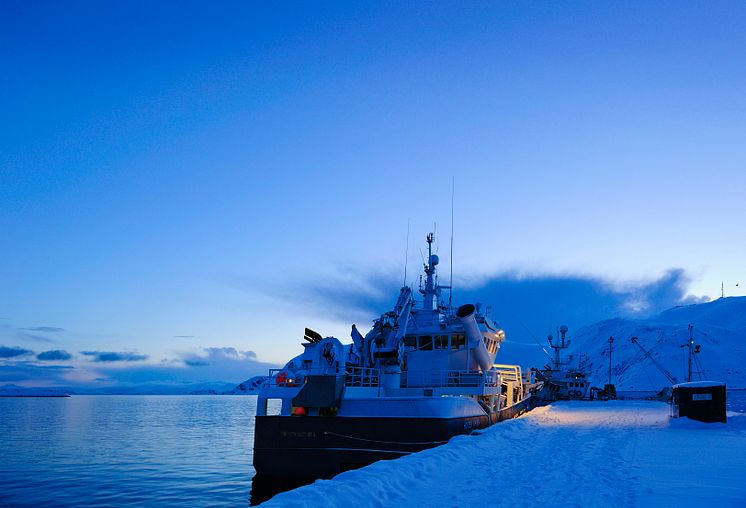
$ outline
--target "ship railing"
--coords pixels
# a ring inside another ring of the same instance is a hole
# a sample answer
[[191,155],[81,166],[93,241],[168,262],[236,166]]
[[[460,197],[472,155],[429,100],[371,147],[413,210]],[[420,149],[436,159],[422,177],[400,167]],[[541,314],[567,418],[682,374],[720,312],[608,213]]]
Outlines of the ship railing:
[[358,367],[348,366],[345,370],[345,386],[358,387],[375,387],[379,386],[380,370],[374,368]]
[[497,364],[492,365],[496,371],[500,373],[503,381],[512,382],[521,382],[522,378],[521,367],[517,365]]
[[291,387],[300,386],[302,383],[302,379],[296,379],[292,377],[293,376],[283,369],[269,369],[268,380],[266,386],[271,387]]
[[500,385],[500,376],[498,372],[494,371],[488,371],[484,372],[464,370],[433,370],[425,371],[414,370],[402,372],[401,386],[404,388],[417,387],[455,388],[487,386],[485,387],[496,387]]
[[512,383],[513,389],[515,392],[513,400],[522,400],[524,393],[524,381],[521,369],[521,367],[517,365],[499,364],[492,364],[495,371],[499,372],[502,382],[507,383]]
[[[482,386],[491,387],[501,386],[501,371],[492,370],[484,372],[465,370],[415,370],[415,371],[402,371],[400,387],[405,388],[424,387],[443,388],[476,387]],[[344,379],[345,386],[354,387],[379,387],[381,371],[377,368],[346,366]],[[266,387],[294,387],[303,384],[302,376],[296,380],[293,376],[283,369],[270,369]]]

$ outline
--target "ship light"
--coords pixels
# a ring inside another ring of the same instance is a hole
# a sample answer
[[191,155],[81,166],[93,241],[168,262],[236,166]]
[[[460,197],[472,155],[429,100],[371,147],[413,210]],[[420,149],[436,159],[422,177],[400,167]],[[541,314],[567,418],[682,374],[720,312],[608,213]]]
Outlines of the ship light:
[[296,416],[305,416],[307,413],[305,408],[301,406],[297,406],[299,407],[294,407],[292,410],[292,414]]

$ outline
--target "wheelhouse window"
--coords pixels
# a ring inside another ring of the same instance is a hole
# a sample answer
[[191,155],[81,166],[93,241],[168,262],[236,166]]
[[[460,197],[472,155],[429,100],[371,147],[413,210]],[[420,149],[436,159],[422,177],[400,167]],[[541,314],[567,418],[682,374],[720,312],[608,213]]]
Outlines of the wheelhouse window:
[[484,339],[486,348],[490,354],[495,354],[497,351],[497,341],[491,337],[485,337]]
[[404,347],[408,347],[415,348],[417,344],[416,337],[414,336],[405,336],[403,340]]
[[433,337],[431,336],[419,336],[419,350],[432,350],[433,348]]
[[463,349],[465,345],[465,335],[463,334],[453,334],[451,337],[451,349],[454,350]]
[[438,336],[434,336],[433,344],[435,349],[448,349],[449,344],[447,335],[440,335]]

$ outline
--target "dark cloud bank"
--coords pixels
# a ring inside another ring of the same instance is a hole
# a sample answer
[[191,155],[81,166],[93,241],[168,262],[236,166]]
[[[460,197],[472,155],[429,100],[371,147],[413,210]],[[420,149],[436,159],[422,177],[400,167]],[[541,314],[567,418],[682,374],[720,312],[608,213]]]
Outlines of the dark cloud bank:
[[119,352],[97,351],[81,351],[81,354],[90,357],[91,361],[100,363],[117,362],[133,362],[146,360],[149,356],[132,352]]
[[62,350],[51,350],[42,352],[37,355],[37,360],[44,361],[66,361],[72,359],[72,355],[66,351]]
[[16,347],[0,346],[0,359],[7,359],[25,356],[33,354],[33,351],[25,349],[20,347]]
[[[461,289],[456,283],[453,298],[453,305],[480,302],[486,307],[491,307],[494,319],[505,329],[508,340],[501,351],[501,362],[547,361],[537,341],[543,345],[547,335],[555,332],[557,326],[567,324],[572,332],[582,326],[612,317],[644,318],[675,306],[709,300],[687,296],[690,281],[683,269],[671,269],[658,279],[642,283],[613,284],[603,279],[578,275],[524,275],[514,272],[499,274],[487,280],[482,286]],[[307,288],[311,295],[310,299],[316,307],[342,319],[357,316],[360,328],[368,328],[371,320],[390,308],[396,299],[401,282],[396,277],[374,274],[357,290],[342,281],[334,281],[326,286],[315,285]]]

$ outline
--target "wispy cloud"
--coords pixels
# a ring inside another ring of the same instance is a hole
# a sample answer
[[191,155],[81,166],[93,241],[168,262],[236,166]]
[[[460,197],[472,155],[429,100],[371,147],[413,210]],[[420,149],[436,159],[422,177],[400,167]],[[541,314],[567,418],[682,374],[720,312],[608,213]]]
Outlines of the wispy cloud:
[[106,382],[116,385],[135,385],[143,383],[184,383],[223,382],[239,383],[255,375],[266,374],[267,370],[277,366],[257,361],[254,351],[243,351],[233,347],[207,347],[191,352],[182,353],[179,362],[162,362],[156,365],[135,364],[131,366],[111,368],[104,364],[96,369],[107,375]]
[[5,346],[0,346],[0,358],[8,359],[11,358],[15,358],[34,354],[34,352],[30,350],[15,346],[11,347]]
[[256,360],[256,353],[252,351],[242,351],[232,347],[208,347],[202,349],[198,352],[183,353],[182,360],[186,365],[200,367],[219,363],[225,361],[235,361]]
[[41,361],[64,361],[72,359],[72,355],[64,350],[51,350],[42,352],[37,355],[37,359]]
[[171,337],[176,338],[185,338],[183,339],[190,338],[196,338],[196,336],[194,335],[174,335]]
[[91,361],[100,363],[117,362],[133,362],[146,360],[149,356],[132,352],[120,352],[98,351],[81,351],[81,354],[91,357]]
[[[377,269],[368,271],[352,266],[345,265],[336,267],[336,273],[327,275],[320,281],[301,281],[302,291],[293,290],[293,304],[310,306],[318,309],[328,316],[351,321],[360,320],[368,321],[373,316],[387,310],[391,300],[396,299],[396,293],[401,283],[401,278],[397,271]],[[233,289],[254,293],[260,291],[263,296],[272,298],[282,302],[288,302],[288,288],[283,282],[260,277],[238,277],[224,282]]]
[[18,332],[18,337],[25,340],[31,340],[36,342],[40,342],[48,344],[58,344],[58,341],[41,335],[23,332]]
[[30,341],[51,344],[58,344],[57,340],[44,335],[46,333],[55,333],[65,331],[61,328],[53,327],[37,327],[17,328],[6,322],[0,322],[0,339],[11,340],[15,342],[25,342]]
[[26,386],[47,386],[66,387],[80,392],[93,391],[101,393],[111,390],[117,392],[124,390],[137,391],[139,386],[147,386],[150,391],[158,392],[160,385],[167,391],[190,390],[189,385],[204,383],[222,383],[237,384],[253,376],[263,374],[277,365],[260,362],[253,351],[246,351],[233,347],[208,347],[180,353],[178,358],[153,364],[142,362],[149,356],[131,351],[84,351],[80,353],[91,359],[90,363],[59,365],[44,365],[43,362],[71,360],[73,355],[63,349],[45,351],[30,359],[33,351],[18,347],[0,346],[0,382],[10,382]]

